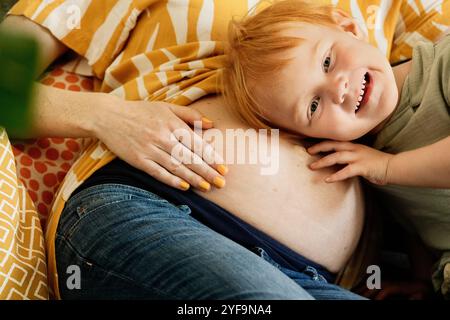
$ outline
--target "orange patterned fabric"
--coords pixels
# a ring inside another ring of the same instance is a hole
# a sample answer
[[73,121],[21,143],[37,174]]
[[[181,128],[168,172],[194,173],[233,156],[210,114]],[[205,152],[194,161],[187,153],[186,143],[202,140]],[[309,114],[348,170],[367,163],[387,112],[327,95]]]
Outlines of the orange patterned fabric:
[[419,41],[430,41],[434,42],[450,29],[450,1],[446,0],[416,0],[414,1],[403,1],[400,10],[400,15],[397,23],[391,55],[391,63],[395,63],[409,59],[412,55],[413,46]]

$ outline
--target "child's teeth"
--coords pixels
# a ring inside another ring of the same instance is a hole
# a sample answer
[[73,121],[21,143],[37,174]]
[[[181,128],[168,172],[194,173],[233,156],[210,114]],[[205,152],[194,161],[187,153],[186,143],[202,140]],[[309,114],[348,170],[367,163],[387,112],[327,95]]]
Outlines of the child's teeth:
[[364,98],[360,96],[358,99],[358,102],[361,102],[363,99]]

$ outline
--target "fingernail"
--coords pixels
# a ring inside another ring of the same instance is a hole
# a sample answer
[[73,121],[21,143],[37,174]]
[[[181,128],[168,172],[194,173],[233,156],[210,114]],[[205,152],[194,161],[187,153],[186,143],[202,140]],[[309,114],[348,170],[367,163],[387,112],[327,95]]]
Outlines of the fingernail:
[[213,122],[213,121],[205,117],[202,117],[202,121],[206,123],[207,124],[212,124]]
[[216,187],[219,188],[223,188],[225,185],[225,180],[221,177],[215,177],[213,182]]
[[223,165],[219,165],[217,169],[217,170],[220,174],[224,176],[225,175],[227,174],[229,170],[227,166]]
[[211,186],[208,182],[203,180],[201,183],[200,181],[199,188],[203,190],[201,191],[205,191],[205,192],[210,190]]
[[185,191],[187,191],[190,187],[189,183],[185,182],[186,181],[181,181],[179,185],[180,187],[181,188]]

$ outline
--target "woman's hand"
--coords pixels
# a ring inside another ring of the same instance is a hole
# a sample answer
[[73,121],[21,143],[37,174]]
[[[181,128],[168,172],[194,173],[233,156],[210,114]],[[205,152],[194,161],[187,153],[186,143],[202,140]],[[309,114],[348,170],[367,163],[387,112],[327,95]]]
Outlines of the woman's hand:
[[98,110],[93,130],[95,136],[120,158],[158,180],[175,188],[186,190],[192,185],[205,192],[210,190],[212,184],[221,189],[225,184],[224,176],[228,170],[221,156],[215,152],[213,148],[191,129],[188,124],[201,123],[203,129],[213,128],[212,122],[205,118],[196,110],[162,102],[126,101],[112,96],[107,100],[109,105],[104,105]]
[[311,164],[309,168],[316,170],[340,164],[347,164],[343,169],[328,177],[324,180],[330,183],[340,181],[357,176],[362,176],[374,184],[383,185],[387,184],[387,175],[389,163],[394,155],[382,152],[364,145],[356,144],[349,142],[324,141],[307,149],[312,156],[322,152],[332,152],[332,153]]

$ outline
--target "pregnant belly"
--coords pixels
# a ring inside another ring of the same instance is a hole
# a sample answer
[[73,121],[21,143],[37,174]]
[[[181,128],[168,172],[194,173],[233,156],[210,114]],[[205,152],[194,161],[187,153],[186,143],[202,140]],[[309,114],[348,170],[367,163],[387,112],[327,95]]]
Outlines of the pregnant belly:
[[220,98],[198,101],[193,107],[215,122],[216,138],[220,136],[224,139],[220,143],[215,139],[216,150],[223,155],[230,170],[226,177],[227,185],[222,189],[214,189],[208,193],[199,192],[203,197],[213,202],[307,258],[322,265],[332,272],[337,272],[344,266],[355,249],[362,230],[364,214],[364,204],[361,186],[357,179],[333,184],[325,184],[324,179],[332,170],[313,172],[307,166],[313,159],[302,146],[286,138],[280,138],[277,149],[273,143],[266,148],[273,151],[269,158],[259,157],[263,142],[249,143],[238,144],[235,139],[231,144],[231,130],[248,128],[228,113]]

